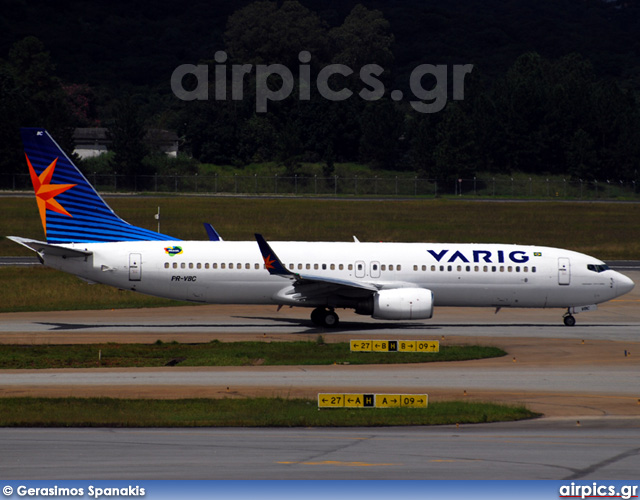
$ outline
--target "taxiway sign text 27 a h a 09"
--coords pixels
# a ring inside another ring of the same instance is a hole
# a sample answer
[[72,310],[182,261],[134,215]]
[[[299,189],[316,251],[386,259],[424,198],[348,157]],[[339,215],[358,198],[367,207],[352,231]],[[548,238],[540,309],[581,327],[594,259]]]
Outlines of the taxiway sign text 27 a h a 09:
[[428,404],[428,395],[424,394],[363,394],[341,393],[318,393],[318,408],[427,408]]

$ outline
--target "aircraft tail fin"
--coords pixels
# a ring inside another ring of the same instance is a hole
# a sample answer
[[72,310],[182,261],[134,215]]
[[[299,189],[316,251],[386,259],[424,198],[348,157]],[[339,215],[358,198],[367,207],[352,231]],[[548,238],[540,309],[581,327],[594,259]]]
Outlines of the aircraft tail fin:
[[144,241],[153,240],[164,241],[177,239],[144,228],[133,226],[117,216],[86,178],[45,129],[41,128],[22,128],[21,133],[27,162],[47,242],[53,244],[128,241]]

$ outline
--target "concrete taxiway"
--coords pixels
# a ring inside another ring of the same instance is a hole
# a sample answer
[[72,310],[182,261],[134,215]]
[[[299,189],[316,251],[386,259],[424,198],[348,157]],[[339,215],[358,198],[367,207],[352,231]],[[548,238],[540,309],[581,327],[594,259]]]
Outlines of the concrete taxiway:
[[346,429],[0,429],[3,452],[0,456],[0,475],[6,479],[349,479],[540,479],[571,480],[596,478],[612,480],[635,478],[640,467],[640,426],[636,419],[582,419],[579,426],[574,419],[558,419],[470,426]]

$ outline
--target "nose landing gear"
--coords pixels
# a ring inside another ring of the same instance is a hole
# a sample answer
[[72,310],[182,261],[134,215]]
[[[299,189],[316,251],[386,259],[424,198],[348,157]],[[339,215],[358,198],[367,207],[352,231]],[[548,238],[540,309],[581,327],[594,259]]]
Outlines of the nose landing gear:
[[564,325],[570,327],[575,326],[576,322],[576,321],[575,317],[571,314],[570,310],[568,310],[563,317]]

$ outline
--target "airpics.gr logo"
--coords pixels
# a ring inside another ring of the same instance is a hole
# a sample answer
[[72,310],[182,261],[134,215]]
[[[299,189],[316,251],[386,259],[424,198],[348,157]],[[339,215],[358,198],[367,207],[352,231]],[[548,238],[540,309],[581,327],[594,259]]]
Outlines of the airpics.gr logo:
[[178,246],[170,246],[172,247],[167,247],[164,249],[166,254],[167,254],[172,257],[180,254],[183,252],[182,247]]

